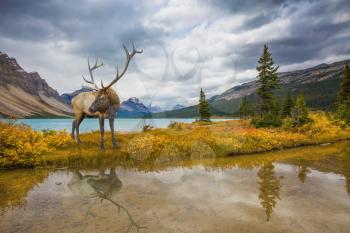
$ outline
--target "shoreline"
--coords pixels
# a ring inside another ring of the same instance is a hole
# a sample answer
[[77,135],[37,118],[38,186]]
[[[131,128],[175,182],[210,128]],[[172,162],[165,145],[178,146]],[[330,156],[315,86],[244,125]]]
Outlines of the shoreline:
[[[26,154],[20,154],[12,158],[19,150],[15,149],[0,160],[0,167],[6,168],[23,167],[35,167],[53,163],[72,162],[84,158],[93,160],[107,157],[117,159],[116,156],[135,162],[160,161],[166,162],[216,158],[241,156],[279,151],[308,146],[314,146],[341,141],[350,140],[350,128],[342,128],[334,124],[323,114],[312,114],[314,123],[300,128],[285,129],[279,128],[255,128],[251,126],[248,120],[231,120],[208,123],[195,122],[191,123],[185,123],[177,122],[170,125],[166,128],[159,128],[141,132],[137,131],[117,132],[116,138],[119,145],[118,149],[112,147],[110,132],[105,132],[105,151],[100,151],[100,131],[95,131],[81,134],[81,144],[79,145],[71,139],[69,134],[64,131],[52,131],[42,132],[34,131],[27,127],[12,125],[8,132],[13,134],[12,140],[15,145],[20,143],[23,134],[26,140],[30,140],[27,135],[37,135],[42,142],[38,141],[39,145],[32,144],[32,147],[25,146]],[[5,139],[9,136],[4,132]]]
[[[302,145],[294,147],[279,149],[272,150],[268,151],[251,153],[247,154],[237,154],[229,156],[220,156],[214,158],[215,163],[218,162],[223,161],[227,162],[228,160],[233,162],[236,159],[242,159],[253,160],[257,157],[260,159],[265,159],[265,155],[270,158],[275,154],[274,152],[280,156],[280,154],[290,154],[290,153],[300,149],[300,151],[309,154],[306,157],[294,152],[293,155],[291,155],[277,159],[273,159],[272,162],[285,160],[290,159],[296,157],[301,157],[307,159],[311,155],[310,151],[317,149],[321,149],[327,150],[329,148],[333,148],[335,144],[341,143],[350,142],[350,138],[331,142],[327,142],[319,144],[306,145]],[[62,166],[60,162],[68,162],[66,161],[55,161],[47,160],[48,164],[44,166],[24,167],[15,167],[1,168],[0,166],[0,171],[6,171],[40,169],[52,169],[56,171],[65,170],[76,169],[75,165],[69,163]],[[188,158],[180,160],[172,161],[166,161],[156,164],[161,167],[185,166],[208,165],[213,163],[213,159],[208,158],[192,160]],[[107,165],[99,164],[103,166],[103,167],[108,168],[112,165],[115,166],[120,166],[124,167],[127,160],[125,157],[118,155],[111,156],[106,154],[100,153],[99,155],[92,158],[97,160],[102,159],[113,159],[111,160],[117,164],[111,164]],[[137,167],[156,162],[154,161],[135,161],[134,160],[132,165],[129,169],[135,166]],[[86,158],[79,156],[80,165],[85,163],[84,159],[91,159],[90,157]],[[334,154],[330,152],[331,153],[323,154],[322,152],[322,156],[331,156]],[[119,157],[120,161],[116,161],[114,157]],[[86,169],[92,169],[87,163]],[[255,163],[252,160],[251,163]]]

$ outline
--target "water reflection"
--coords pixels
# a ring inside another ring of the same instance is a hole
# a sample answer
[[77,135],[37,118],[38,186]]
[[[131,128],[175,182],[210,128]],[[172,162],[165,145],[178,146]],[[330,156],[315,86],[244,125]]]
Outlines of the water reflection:
[[346,182],[346,189],[349,196],[350,196],[350,148],[348,147],[344,149],[343,156],[340,157],[340,166],[341,172],[345,178]]
[[[132,215],[126,207],[121,204],[117,202],[118,197],[117,195],[122,187],[122,183],[118,177],[116,171],[116,169],[112,167],[109,171],[109,174],[106,174],[104,169],[99,169],[98,175],[83,175],[81,171],[74,171],[71,179],[67,185],[73,194],[81,196],[85,198],[98,198],[102,201],[107,200],[118,208],[118,214],[122,211],[126,214],[129,220],[129,223],[125,231],[126,233],[131,231],[134,227],[138,233],[140,229],[146,228],[136,223]],[[90,205],[86,214],[95,218],[96,214],[92,213]]]
[[300,165],[297,166],[297,168],[298,178],[301,183],[305,183],[306,177],[307,179],[307,174],[311,172],[308,168],[305,163],[305,161],[301,160]]
[[274,169],[275,169],[274,165],[270,162],[262,166],[259,170],[257,175],[258,177],[258,183],[260,192],[259,197],[262,208],[265,210],[266,216],[266,220],[269,221],[272,213],[277,203],[277,199],[281,199],[279,195],[280,188],[281,186],[280,181],[281,177],[277,177],[275,172]]
[[[342,175],[345,180],[345,189],[350,197],[350,142],[341,142],[328,146],[311,148],[308,153],[294,153],[297,155],[286,159],[281,161],[286,163],[296,165],[297,169],[298,178],[301,183],[304,183],[309,173],[311,173],[311,169],[313,169],[324,172],[330,172]],[[302,150],[307,150],[306,148]]]
[[178,232],[235,232],[261,232],[284,232],[287,227],[292,232],[299,232],[294,226],[299,226],[306,232],[348,232],[350,225],[349,215],[350,211],[350,143],[346,142],[322,147],[309,147],[263,154],[204,160],[181,160],[170,162],[149,161],[143,164],[126,157],[110,158],[101,157],[95,158],[81,158],[66,163],[67,170],[49,170],[45,169],[29,170],[0,171],[0,209],[4,212],[0,219],[0,232]]
[[0,171],[0,214],[7,209],[25,205],[27,200],[25,198],[28,192],[32,190],[45,180],[49,173],[47,170],[42,170],[18,170]]

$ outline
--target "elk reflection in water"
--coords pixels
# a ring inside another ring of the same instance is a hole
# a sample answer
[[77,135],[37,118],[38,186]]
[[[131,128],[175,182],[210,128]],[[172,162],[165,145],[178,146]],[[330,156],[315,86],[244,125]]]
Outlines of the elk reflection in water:
[[[111,168],[109,174],[106,174],[104,169],[99,169],[99,175],[83,175],[80,171],[76,170],[73,174],[72,177],[67,186],[75,195],[81,196],[88,199],[95,198],[99,198],[101,201],[106,200],[108,201],[117,207],[119,214],[122,210],[126,214],[129,220],[129,224],[125,231],[126,232],[130,232],[134,227],[138,233],[140,229],[146,228],[136,223],[136,222],[126,207],[116,201],[118,192],[122,189],[122,183],[118,177],[116,173],[115,168]],[[91,210],[89,205],[86,217],[90,216],[94,217],[96,216]]]

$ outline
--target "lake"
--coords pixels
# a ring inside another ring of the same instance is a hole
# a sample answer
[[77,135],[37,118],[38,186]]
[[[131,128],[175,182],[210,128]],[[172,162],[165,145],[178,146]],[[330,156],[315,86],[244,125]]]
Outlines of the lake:
[[123,158],[105,162],[106,158],[98,156],[93,164],[90,159],[85,160],[82,154],[79,159],[71,162],[67,161],[61,169],[44,169],[6,170],[0,171],[0,232],[158,232],[162,233],[171,232],[270,232],[350,232],[350,142],[340,142],[331,145],[300,148],[254,155],[196,160],[190,160],[165,163],[156,159],[148,163],[141,163]]
[[[190,123],[196,120],[192,118],[173,118],[175,119],[168,118],[164,119],[152,118],[148,119],[132,118],[115,118],[115,129],[122,132],[129,131],[141,131],[143,126],[147,124],[151,125],[156,128],[165,128],[173,121],[179,122]],[[35,130],[42,130],[46,129],[57,130],[62,130],[66,129],[69,133],[71,131],[72,123],[73,119],[19,119],[16,123],[23,123],[31,126]],[[96,130],[99,130],[99,124],[98,119],[94,118],[87,118],[80,124],[80,132],[88,132]],[[109,125],[109,121],[105,119],[105,129],[110,131]],[[219,118],[217,119],[212,119],[214,122],[218,121],[229,120]]]

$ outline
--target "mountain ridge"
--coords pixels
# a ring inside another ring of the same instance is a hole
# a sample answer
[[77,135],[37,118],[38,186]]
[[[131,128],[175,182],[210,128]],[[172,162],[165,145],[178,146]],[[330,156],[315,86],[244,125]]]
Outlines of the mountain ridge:
[[[281,87],[277,92],[277,97],[282,97],[287,90],[290,90],[294,96],[300,94],[304,94],[308,106],[314,109],[330,110],[330,109],[334,108],[334,103],[336,99],[336,95],[341,81],[341,77],[345,64],[350,64],[350,59],[339,61],[328,64],[324,63],[309,68],[277,73],[280,80]],[[256,89],[258,86],[257,80],[253,80],[239,85],[234,86],[219,94],[212,96],[209,100],[211,110],[214,115],[231,116],[234,114],[237,115],[241,98],[247,96],[250,102],[255,102],[257,97],[256,94]],[[153,117],[195,117],[199,116],[197,104],[178,110],[169,111],[153,114]]]
[[18,118],[42,116],[51,116],[68,117],[71,113],[70,107],[65,104],[60,97],[57,91],[50,87],[45,80],[41,78],[37,72],[27,72],[18,64],[16,59],[9,57],[6,53],[0,52],[0,116],[9,116]]
[[[79,93],[92,90],[88,86],[71,93],[65,93],[61,95],[54,89],[48,85],[46,81],[36,72],[26,72],[17,62],[17,60],[0,51],[0,116],[12,116],[17,118],[28,117],[51,117],[49,116],[67,117],[72,116],[72,111],[70,105],[71,99]],[[277,92],[277,96],[281,98],[286,90],[290,90],[293,95],[304,93],[307,104],[314,109],[319,109],[328,110],[333,108],[337,93],[340,83],[344,65],[350,63],[350,59],[327,64],[323,63],[309,68],[277,73],[282,87]],[[214,115],[223,116],[232,116],[232,114],[237,114],[241,98],[246,95],[251,102],[256,101],[256,88],[258,87],[257,80],[253,80],[239,85],[234,86],[219,94],[209,98],[210,107]],[[120,110],[116,116],[120,117],[157,117],[161,118],[168,117],[196,117],[199,115],[197,105],[187,107],[177,104],[170,110],[158,112],[163,109],[156,106],[146,106],[136,98],[132,97],[122,103]]]

